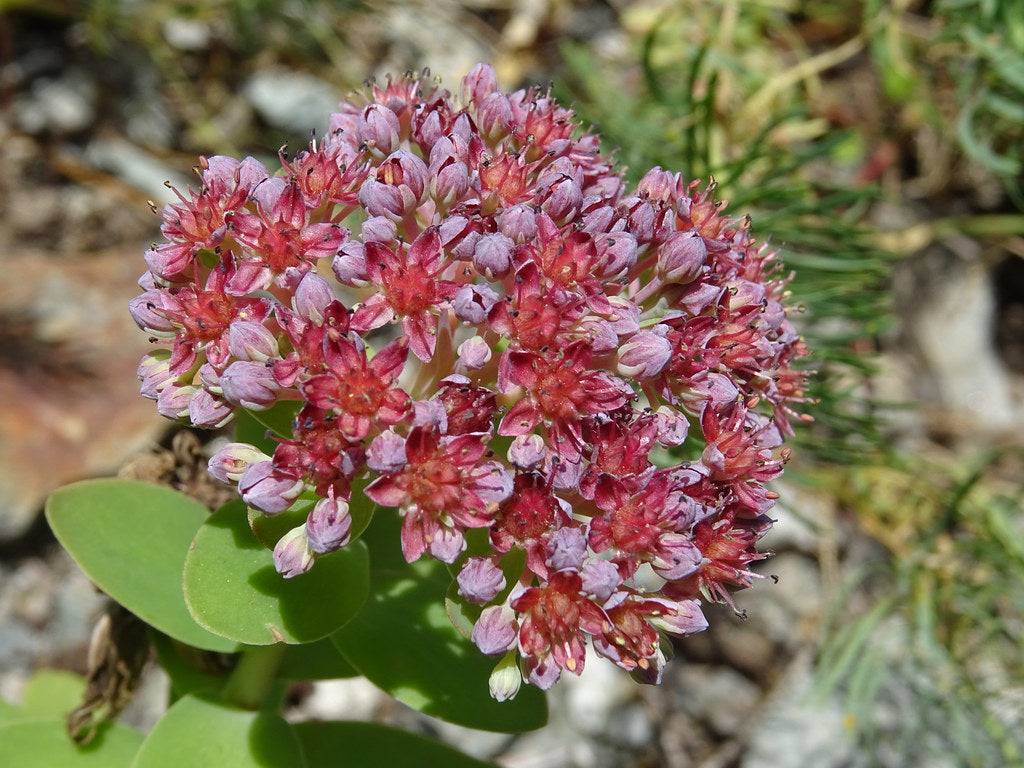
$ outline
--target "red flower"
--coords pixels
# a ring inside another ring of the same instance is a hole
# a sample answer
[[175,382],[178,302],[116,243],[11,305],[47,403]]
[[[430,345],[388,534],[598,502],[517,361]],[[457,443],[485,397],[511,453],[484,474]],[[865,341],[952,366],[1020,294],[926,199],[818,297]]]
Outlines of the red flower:
[[405,418],[412,403],[406,391],[393,386],[405,362],[407,354],[407,340],[400,338],[383,348],[371,359],[367,359],[365,347],[345,337],[334,340],[328,339],[325,344],[325,362],[328,372],[311,378],[302,385],[302,392],[312,405],[338,414],[337,427],[348,439],[358,440],[367,437],[373,424],[388,426],[396,424]]

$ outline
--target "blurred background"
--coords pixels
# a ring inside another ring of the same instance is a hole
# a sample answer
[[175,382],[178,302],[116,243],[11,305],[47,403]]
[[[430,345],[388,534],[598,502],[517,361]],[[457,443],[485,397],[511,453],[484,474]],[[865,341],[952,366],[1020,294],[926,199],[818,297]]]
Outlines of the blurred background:
[[[547,82],[636,177],[654,163],[694,178],[715,177],[731,211],[752,213],[754,231],[785,253],[801,327],[814,351],[816,422],[803,429],[781,492],[780,522],[764,544],[777,554],[761,568],[768,578],[738,598],[747,618],[715,610],[711,632],[682,642],[663,688],[641,689],[607,665],[595,665],[554,692],[552,724],[520,738],[470,732],[416,715],[356,680],[320,683],[293,692],[291,717],[359,717],[384,720],[438,736],[509,768],[951,766],[1024,766],[1024,3],[1020,0],[577,0],[432,0],[412,3],[311,0],[0,0],[0,681],[0,697],[15,701],[31,670],[47,665],[83,671],[85,645],[103,600],[57,547],[38,515],[46,493],[69,480],[119,472],[203,493],[204,435],[179,434],[136,394],[135,365],[146,344],[125,310],[159,221],[147,205],[170,199],[165,182],[187,187],[198,153],[274,155],[280,145],[302,146],[343,96],[370,77],[427,67],[452,87],[476,61],[492,61],[506,87]],[[166,698],[166,681],[151,672],[128,715],[137,724],[150,724]]]

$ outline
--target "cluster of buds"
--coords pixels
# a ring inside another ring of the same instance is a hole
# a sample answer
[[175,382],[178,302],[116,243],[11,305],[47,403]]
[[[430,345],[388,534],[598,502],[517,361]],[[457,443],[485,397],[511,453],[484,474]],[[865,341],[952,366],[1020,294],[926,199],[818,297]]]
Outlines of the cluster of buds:
[[[458,97],[414,75],[375,87],[332,117],[328,136],[269,172],[259,161],[212,157],[201,162],[202,187],[163,209],[164,243],[149,250],[142,294],[130,303],[137,324],[166,346],[145,356],[139,370],[143,391],[165,416],[209,428],[223,427],[239,407],[257,411],[286,400],[300,403],[292,434],[268,456],[248,444],[230,443],[211,459],[211,474],[235,485],[248,507],[273,516],[316,494],[308,519],[278,542],[274,560],[284,577],[297,576],[349,541],[351,489],[402,516],[400,548],[409,562],[428,555],[453,566],[461,599],[476,606],[472,639],[482,652],[500,657],[490,687],[499,700],[514,695],[523,680],[546,689],[563,673],[583,670],[587,647],[647,681],[658,681],[670,646],[667,635],[686,635],[706,628],[701,601],[731,601],[732,590],[749,586],[775,495],[765,485],[781,473],[786,455],[780,447],[803,395],[804,377],[791,363],[805,352],[784,308],[785,286],[775,254],[751,239],[748,221],[726,218],[712,189],[655,167],[632,190],[567,111],[542,90],[500,91],[492,68],[480,64],[465,78]],[[478,528],[487,551],[468,556],[466,533]]]

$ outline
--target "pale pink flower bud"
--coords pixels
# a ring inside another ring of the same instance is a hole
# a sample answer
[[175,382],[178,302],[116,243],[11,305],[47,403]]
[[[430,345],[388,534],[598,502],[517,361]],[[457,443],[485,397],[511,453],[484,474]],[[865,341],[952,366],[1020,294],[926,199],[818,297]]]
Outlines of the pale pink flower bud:
[[501,569],[497,567],[491,559],[478,557],[468,559],[457,576],[458,590],[460,595],[471,602],[479,604],[484,604],[494,599],[506,586],[506,579]]
[[656,166],[647,172],[637,185],[637,194],[659,202],[666,202],[672,198],[677,185],[677,179],[675,175]]
[[570,569],[578,569],[582,564],[587,551],[587,537],[582,529],[570,526],[566,526],[559,529],[554,532],[548,542],[548,550],[547,565],[554,570]]
[[482,337],[478,336],[473,336],[458,346],[458,358],[460,363],[468,369],[479,369],[486,365],[492,358],[492,352],[490,347]]
[[508,97],[502,93],[496,92],[488,95],[479,106],[477,114],[477,122],[482,136],[487,142],[493,143],[508,135],[513,118],[512,110]]
[[199,389],[189,402],[188,411],[189,420],[194,426],[207,429],[218,429],[228,423],[233,416],[233,409],[230,404],[205,389]]
[[329,305],[335,298],[330,286],[324,279],[314,272],[308,272],[300,281],[296,289],[293,299],[293,307],[298,314],[318,325],[323,323],[324,313]]
[[289,472],[276,468],[270,460],[251,464],[239,478],[238,489],[245,503],[271,515],[286,511],[303,491],[304,485],[301,479]]
[[565,177],[553,185],[547,198],[542,205],[543,210],[555,221],[561,223],[569,219],[577,213],[582,202],[582,191],[578,183],[570,177]]
[[606,234],[596,235],[595,240],[598,248],[598,252],[603,261],[600,272],[602,277],[611,278],[629,269],[636,263],[637,255],[637,243],[635,237],[627,232],[617,231]]
[[276,570],[286,579],[295,577],[304,574],[312,568],[315,558],[309,544],[305,526],[298,526],[287,533],[278,541],[273,551],[273,558]]
[[332,264],[332,270],[341,284],[353,287],[361,287],[366,285],[368,281],[366,270],[365,250],[363,244],[353,240],[345,243],[341,248],[338,255],[334,257]]
[[400,138],[400,124],[397,116],[391,109],[379,104],[370,104],[364,111],[357,128],[359,140],[370,145],[376,150],[385,155],[389,154],[398,146]]
[[503,210],[497,217],[497,223],[500,231],[518,245],[536,238],[537,233],[537,224],[535,211],[529,205],[521,204]]
[[367,464],[371,469],[384,473],[393,472],[402,468],[406,463],[405,438],[389,429],[384,431],[372,441],[367,451]]
[[478,105],[482,103],[488,95],[497,90],[498,86],[496,73],[490,65],[479,62],[464,78],[462,84],[463,98]]
[[457,317],[465,322],[476,325],[484,321],[488,313],[498,297],[496,293],[489,287],[484,285],[466,284],[459,289],[453,300],[453,308]]
[[585,563],[580,572],[584,592],[592,595],[602,602],[608,599],[622,583],[622,579],[617,567],[612,562],[604,560],[593,560]]
[[472,631],[472,640],[484,654],[493,655],[503,653],[511,648],[516,639],[517,630],[514,612],[506,604],[486,607],[481,614]]
[[237,483],[248,468],[254,464],[261,462],[269,462],[271,458],[254,446],[246,443],[233,442],[225,445],[209,458],[208,469],[212,476],[224,483]]
[[544,440],[540,435],[534,434],[516,436],[513,440],[508,451],[508,459],[514,465],[523,469],[528,469],[538,465],[545,460],[547,452]]
[[165,279],[171,279],[183,273],[192,264],[195,254],[194,246],[188,243],[167,242],[144,252],[144,258],[148,267],[153,274]]
[[689,426],[689,421],[683,414],[668,406],[660,406],[655,413],[657,420],[658,442],[667,447],[674,447],[682,444],[687,437]]
[[667,632],[677,635],[687,635],[705,631],[708,627],[708,623],[701,609],[699,601],[689,599],[674,601],[661,598],[655,598],[657,602],[663,604],[668,610],[658,617],[652,619],[652,624],[663,629]]
[[432,172],[429,184],[432,197],[440,204],[447,205],[464,196],[469,186],[469,172],[465,164],[454,159],[450,159]]
[[706,244],[702,238],[694,233],[674,232],[658,249],[658,275],[665,283],[690,283],[700,275],[708,256]]
[[263,410],[269,407],[276,401],[279,388],[274,378],[272,369],[263,363],[241,360],[230,364],[221,377],[221,387],[227,400],[253,410]]
[[167,291],[157,289],[147,291],[135,297],[129,301],[129,311],[139,328],[154,336],[173,336],[176,332],[176,325],[167,317],[168,313],[179,313],[182,309],[180,302]]
[[196,386],[181,386],[171,385],[165,387],[159,394],[157,400],[157,409],[160,414],[171,419],[179,419],[188,416],[189,410],[189,404],[193,396],[200,390]]
[[364,243],[373,242],[381,242],[385,243],[393,241],[397,235],[397,228],[394,221],[385,216],[373,216],[364,221],[361,228],[361,236]]
[[276,337],[262,324],[254,321],[236,320],[229,326],[228,341],[229,352],[238,360],[249,361],[262,364],[272,358],[277,357],[279,352]]
[[347,501],[332,497],[319,500],[309,515],[306,522],[306,532],[310,549],[317,554],[324,554],[338,550],[348,542],[352,522]]
[[159,394],[176,378],[170,369],[170,353],[166,350],[159,350],[143,356],[137,370],[137,375],[141,383],[140,391],[143,397],[154,400],[158,398]]
[[500,233],[495,233],[482,236],[477,242],[473,257],[474,264],[479,272],[490,279],[500,279],[507,275],[511,269],[514,244],[510,238]]
[[665,336],[668,326],[656,326],[652,329],[638,331],[619,350],[617,369],[621,375],[643,379],[652,378],[662,371],[671,357],[672,346]]

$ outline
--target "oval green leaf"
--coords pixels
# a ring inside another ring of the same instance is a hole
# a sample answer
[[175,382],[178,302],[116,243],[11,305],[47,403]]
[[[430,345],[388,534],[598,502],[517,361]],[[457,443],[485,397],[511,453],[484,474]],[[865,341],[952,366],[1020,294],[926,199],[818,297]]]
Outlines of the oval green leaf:
[[109,724],[102,727],[93,741],[85,747],[79,747],[68,737],[64,720],[46,719],[42,720],[27,720],[0,725],[0,765],[21,768],[129,768],[143,741],[143,735],[129,728],[114,724]]
[[493,768],[492,764],[484,763],[461,753],[439,742],[380,724],[360,722],[305,722],[293,726],[301,744],[308,765],[323,768],[342,765],[363,768]]
[[148,735],[132,764],[132,768],[298,768],[306,765],[296,735],[284,720],[271,712],[255,712],[238,709],[193,695],[187,695],[174,704]]
[[535,687],[524,685],[515,699],[500,704],[489,696],[488,679],[498,659],[485,656],[453,627],[445,611],[444,597],[452,578],[443,564],[425,559],[411,565],[404,562],[400,553],[398,519],[392,514],[379,514],[362,540],[369,545],[372,559],[371,592],[365,606],[351,622],[331,636],[347,660],[370,681],[410,707],[437,718],[476,729],[503,732],[523,732],[541,727],[548,721],[545,695]]
[[341,627],[359,611],[368,594],[368,556],[364,544],[356,542],[335,553],[320,558],[310,572],[292,579],[284,579],[275,571],[272,554],[255,536],[249,526],[244,505],[234,500],[210,517],[197,533],[185,563],[184,574],[185,601],[195,620],[210,631],[249,645],[268,645],[278,642],[297,644],[319,640]]
[[297,681],[306,680],[324,680],[357,677],[358,673],[345,659],[337,648],[328,638],[311,643],[289,646],[282,660],[278,674],[280,678]]
[[235,437],[237,441],[251,444],[268,454],[272,455],[278,442],[275,438],[288,438],[292,437],[294,419],[301,405],[298,401],[281,401],[265,411],[253,411],[239,408],[235,412]]
[[59,489],[50,496],[46,505],[46,517],[57,539],[91,580],[108,595],[149,624],[183,643],[208,650],[227,652],[235,650],[236,644],[197,625],[187,610],[182,592],[182,571],[192,539],[209,515],[208,510],[194,499],[168,488],[133,480],[107,478],[78,482]]
[[39,719],[46,718],[62,718],[81,703],[86,686],[86,680],[77,674],[59,670],[44,669],[35,673],[26,684],[22,694],[21,713],[27,718]]

